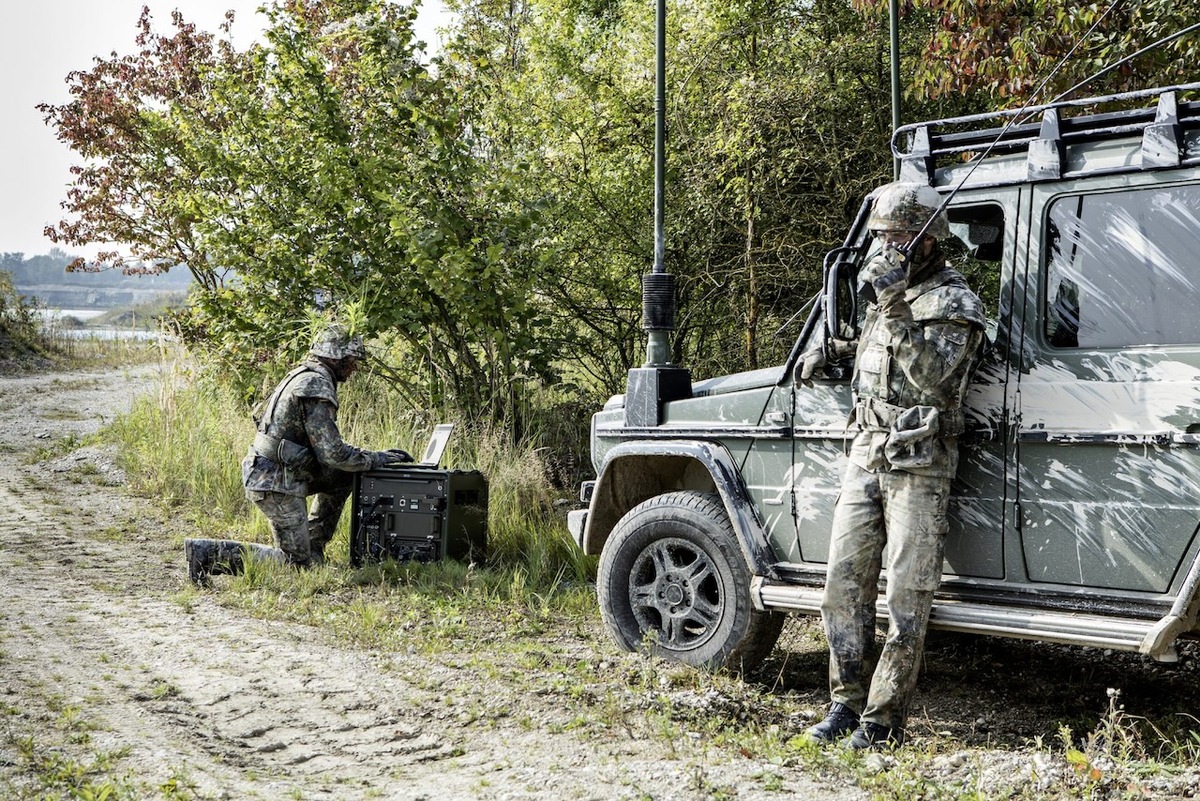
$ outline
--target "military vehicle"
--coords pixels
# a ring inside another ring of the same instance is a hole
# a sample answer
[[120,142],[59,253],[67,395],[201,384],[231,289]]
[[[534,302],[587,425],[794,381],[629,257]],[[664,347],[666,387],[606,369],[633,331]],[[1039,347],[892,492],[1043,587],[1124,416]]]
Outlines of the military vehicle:
[[[891,140],[903,180],[926,182],[951,199],[947,209],[959,256],[951,259],[988,304],[987,347],[970,391],[941,582],[930,628],[1141,652],[1161,661],[1174,660],[1176,639],[1196,633],[1200,588],[1200,102],[1184,100],[1200,83],[1039,106],[903,126]],[[570,514],[568,528],[585,554],[600,554],[598,592],[603,618],[617,643],[702,667],[747,669],[770,653],[788,613],[819,615],[833,512],[849,437],[851,364],[832,364],[807,387],[793,375],[800,355],[815,346],[854,338],[861,316],[854,278],[876,246],[865,226],[872,198],[867,198],[843,243],[825,259],[824,285],[788,358],[777,367],[695,381],[678,369],[632,370],[627,393],[611,398],[592,420],[591,453],[597,477],[580,488],[586,507]],[[877,619],[887,620],[881,594]]]

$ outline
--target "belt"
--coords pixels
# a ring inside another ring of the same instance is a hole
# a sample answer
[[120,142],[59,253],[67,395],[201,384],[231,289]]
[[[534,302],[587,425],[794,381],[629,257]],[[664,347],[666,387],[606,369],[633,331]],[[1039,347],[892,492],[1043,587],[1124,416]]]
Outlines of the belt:
[[[908,408],[892,404],[870,396],[859,400],[851,411],[848,425],[857,422],[864,431],[887,431],[891,429],[899,415]],[[965,415],[961,407],[949,410],[939,411],[939,423],[937,436],[945,438],[957,437],[965,431]]]
[[255,452],[260,456],[282,463],[285,461],[281,454],[281,448],[286,440],[272,436],[263,432],[256,432],[252,447]]

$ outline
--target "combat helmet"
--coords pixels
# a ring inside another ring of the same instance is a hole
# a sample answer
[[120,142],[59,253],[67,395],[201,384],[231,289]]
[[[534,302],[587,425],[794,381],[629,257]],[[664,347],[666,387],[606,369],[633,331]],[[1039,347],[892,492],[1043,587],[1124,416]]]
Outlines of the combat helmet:
[[310,350],[310,354],[317,357],[338,361],[345,359],[355,359],[360,361],[366,359],[367,352],[361,336],[351,333],[345,327],[338,325],[331,325],[317,336]]
[[885,230],[919,232],[932,217],[925,234],[935,239],[942,239],[950,236],[949,222],[944,210],[939,211],[942,200],[941,195],[931,186],[913,182],[895,182],[884,185],[877,192],[867,227],[872,231]]

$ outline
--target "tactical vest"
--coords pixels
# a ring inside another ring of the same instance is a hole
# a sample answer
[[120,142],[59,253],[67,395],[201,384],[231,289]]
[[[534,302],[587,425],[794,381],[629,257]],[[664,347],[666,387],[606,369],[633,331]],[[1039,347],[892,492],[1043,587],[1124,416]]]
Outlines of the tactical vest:
[[981,302],[957,271],[944,267],[933,275],[908,289],[905,295],[915,323],[964,322],[971,326],[949,334],[950,340],[934,340],[932,332],[927,328],[925,346],[939,349],[947,355],[966,353],[948,377],[921,386],[913,382],[896,361],[896,349],[906,345],[894,342],[882,314],[874,304],[869,308],[857,352],[852,384],[857,402],[854,419],[867,430],[883,430],[889,428],[901,412],[915,406],[935,406],[941,414],[941,436],[957,436],[963,428],[962,403],[970,378],[985,321]]
[[291,371],[280,383],[265,403],[261,417],[256,416],[257,432],[252,448],[259,455],[292,467],[303,468],[310,466],[313,458],[310,441],[306,429],[302,399],[309,398],[327,400],[337,406],[336,384],[329,370],[317,360],[309,359]]

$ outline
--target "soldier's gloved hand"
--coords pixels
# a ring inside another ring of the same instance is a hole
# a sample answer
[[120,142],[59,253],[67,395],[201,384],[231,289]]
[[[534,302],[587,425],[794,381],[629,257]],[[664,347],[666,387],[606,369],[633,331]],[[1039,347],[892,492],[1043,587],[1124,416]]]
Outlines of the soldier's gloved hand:
[[409,462],[413,461],[412,457],[402,450],[394,449],[393,450],[377,451],[372,453],[371,457],[372,465],[372,469],[384,466]]
[[827,362],[823,346],[818,346],[807,351],[801,355],[795,371],[797,381],[806,386],[813,386],[813,376],[819,371],[823,369]]
[[861,294],[869,302],[875,302],[882,306],[887,306],[902,297],[907,288],[906,255],[893,245],[887,244],[880,255],[873,259],[860,274]]
[[384,455],[389,457],[391,463],[411,463],[415,461],[413,457],[407,452],[401,449],[395,448],[397,449],[389,449],[382,452]]

